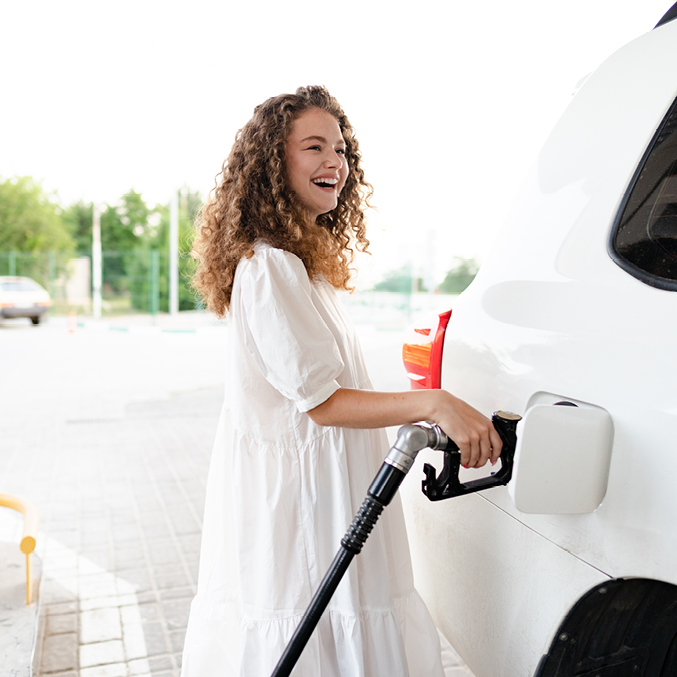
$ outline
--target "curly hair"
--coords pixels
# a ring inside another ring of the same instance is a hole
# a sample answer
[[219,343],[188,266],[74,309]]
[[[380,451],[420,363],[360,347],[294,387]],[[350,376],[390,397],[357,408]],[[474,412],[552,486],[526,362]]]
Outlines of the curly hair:
[[[357,250],[366,252],[368,245],[364,213],[373,191],[371,185],[365,181],[359,146],[347,117],[337,101],[323,86],[297,88],[296,94],[283,94],[269,99],[255,108],[253,118],[238,132],[230,153],[216,179],[216,184],[196,221],[196,235],[193,245],[193,255],[198,261],[192,285],[200,294],[210,310],[222,318],[229,309],[236,267],[242,258],[252,256],[254,244],[260,240],[294,254],[302,260],[311,279],[321,275],[336,288],[350,290],[351,265]],[[285,144],[295,120],[309,109],[320,109],[329,113],[337,120],[346,146],[345,152],[349,173],[335,210],[311,219],[288,185]]]

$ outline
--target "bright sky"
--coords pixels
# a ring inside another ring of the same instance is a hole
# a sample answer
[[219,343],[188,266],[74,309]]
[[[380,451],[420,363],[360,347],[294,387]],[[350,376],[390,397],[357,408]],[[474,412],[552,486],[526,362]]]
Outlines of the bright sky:
[[674,0],[516,0],[454,1],[344,0],[339,3],[268,0],[249,1],[93,0],[0,0],[0,178],[30,174],[67,203],[80,199],[113,202],[132,187],[151,203],[168,201],[171,190],[184,184],[206,196],[238,129],[248,120],[255,105],[268,97],[307,84],[324,84],[339,99],[356,129],[378,212],[369,218],[377,263],[365,268],[366,279],[410,260],[417,271],[427,268],[442,277],[455,255],[481,258],[533,158],[570,99],[576,83],[619,47],[653,28]]

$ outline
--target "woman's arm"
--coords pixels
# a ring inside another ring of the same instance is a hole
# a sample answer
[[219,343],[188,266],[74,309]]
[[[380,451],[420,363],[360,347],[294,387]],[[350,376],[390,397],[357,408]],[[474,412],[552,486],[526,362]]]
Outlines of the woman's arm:
[[490,420],[466,403],[444,390],[422,390],[402,392],[382,392],[345,388],[340,388],[327,400],[307,413],[318,425],[354,428],[376,428],[400,425],[422,421],[429,421],[438,424],[451,439],[460,447],[462,465],[469,467],[482,467],[489,459],[493,464],[499,458],[502,445],[501,440]]

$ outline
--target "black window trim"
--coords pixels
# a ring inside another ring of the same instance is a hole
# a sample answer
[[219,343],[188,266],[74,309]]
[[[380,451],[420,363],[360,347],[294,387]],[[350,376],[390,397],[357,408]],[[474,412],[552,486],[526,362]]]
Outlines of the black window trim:
[[[607,251],[612,260],[620,267],[634,277],[650,286],[667,291],[677,291],[677,281],[649,273],[629,262],[614,250],[614,241],[616,236],[629,199],[635,188],[640,175],[653,151],[669,117],[677,112],[677,97],[675,99],[660,122],[652,139],[644,153],[623,196],[622,200],[614,219],[607,243]],[[671,9],[675,9],[677,18],[677,3]]]
[[677,18],[677,1],[664,15],[654,28],[654,29],[667,23]]

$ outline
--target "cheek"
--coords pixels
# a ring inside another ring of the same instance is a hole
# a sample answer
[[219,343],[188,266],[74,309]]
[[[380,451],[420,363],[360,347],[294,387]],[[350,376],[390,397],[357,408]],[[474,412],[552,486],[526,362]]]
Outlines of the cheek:
[[294,188],[298,188],[302,181],[305,171],[305,169],[301,160],[298,156],[292,153],[289,153],[286,158],[287,162],[287,182]]
[[348,167],[345,163],[340,172],[340,176],[341,182],[340,184],[341,188],[341,192],[345,186],[348,177],[350,172]]
[[299,172],[298,167],[294,168],[290,168],[288,179],[288,184],[293,191],[297,193],[301,192],[305,185]]

